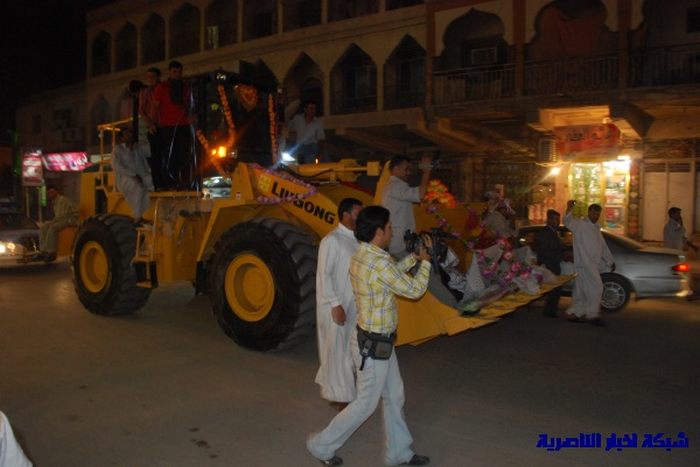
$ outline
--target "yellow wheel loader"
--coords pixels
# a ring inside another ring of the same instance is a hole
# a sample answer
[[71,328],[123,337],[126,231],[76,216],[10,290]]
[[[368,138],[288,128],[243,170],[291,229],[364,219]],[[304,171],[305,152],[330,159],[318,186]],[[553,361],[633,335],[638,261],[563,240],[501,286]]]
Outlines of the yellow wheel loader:
[[[109,316],[134,313],[146,304],[152,291],[164,282],[190,281],[198,293],[207,293],[211,298],[212,310],[222,330],[238,344],[253,350],[267,351],[285,349],[315,333],[315,280],[318,243],[337,225],[337,206],[342,199],[353,196],[367,205],[377,203],[388,174],[387,167],[380,173],[375,197],[353,184],[361,174],[379,176],[379,163],[359,164],[350,158],[331,163],[264,167],[252,161],[260,158],[260,136],[250,137],[247,145],[244,138],[218,138],[236,144],[210,150],[207,130],[198,133],[201,172],[215,168],[220,175],[231,177],[230,194],[221,198],[206,198],[200,190],[150,193],[150,206],[144,217],[149,223],[134,225],[131,209],[115,185],[108,158],[81,176],[81,223],[75,235],[71,259],[75,289],[82,304],[92,313]],[[498,317],[537,297],[517,294],[484,309],[478,317],[465,317],[427,293],[420,301],[399,300],[398,344],[417,344],[441,334],[453,334],[494,322]],[[214,79],[204,79],[198,94],[207,112],[197,118],[200,129],[206,124],[221,130],[221,121],[230,123],[229,133],[255,121],[255,112],[263,116],[257,120],[268,131],[276,119],[273,94],[257,89],[257,107],[251,106],[251,86],[242,91],[236,86],[246,86],[219,71]],[[418,206],[415,207],[420,230],[435,225],[435,219]],[[467,208],[455,208],[446,213],[454,225],[464,225]],[[99,125],[100,135],[114,135],[124,121]],[[276,152],[274,132],[266,147],[268,155]],[[468,253],[460,243],[453,241],[455,250],[467,260]],[[208,97],[205,91],[216,85],[219,100]],[[240,105],[235,99],[249,99],[248,106]],[[234,103],[220,103],[230,98]]]

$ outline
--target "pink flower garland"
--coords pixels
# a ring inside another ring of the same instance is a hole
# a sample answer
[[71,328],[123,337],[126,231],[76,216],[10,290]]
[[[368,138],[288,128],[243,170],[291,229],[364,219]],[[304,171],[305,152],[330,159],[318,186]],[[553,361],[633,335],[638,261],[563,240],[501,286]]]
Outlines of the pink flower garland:
[[[503,288],[509,287],[513,282],[515,278],[528,279],[533,273],[532,266],[518,262],[512,246],[506,238],[498,237],[496,243],[504,251],[497,262],[485,257],[484,250],[475,248],[477,237],[467,239],[462,237],[461,233],[452,227],[449,221],[439,213],[441,205],[452,209],[463,202],[457,201],[455,197],[444,190],[440,190],[440,194],[447,197],[451,202],[439,202],[434,198],[425,208],[427,212],[434,215],[437,220],[438,227],[444,230],[454,238],[459,239],[470,251],[474,252],[481,272],[485,279],[491,280],[496,276],[503,262],[505,274],[497,279],[498,284]],[[539,284],[543,281],[542,274],[534,273]],[[479,225],[483,230],[486,226],[482,220]],[[470,215],[476,214],[474,210],[469,208]]]
[[291,194],[284,197],[270,196],[266,196],[260,195],[256,197],[256,201],[261,204],[271,205],[280,204],[284,202],[296,202],[301,201],[316,194],[317,190],[316,187],[290,175],[284,172],[277,172],[263,167],[257,164],[250,164],[253,169],[263,172],[273,177],[282,179],[307,189],[306,193],[295,194]]

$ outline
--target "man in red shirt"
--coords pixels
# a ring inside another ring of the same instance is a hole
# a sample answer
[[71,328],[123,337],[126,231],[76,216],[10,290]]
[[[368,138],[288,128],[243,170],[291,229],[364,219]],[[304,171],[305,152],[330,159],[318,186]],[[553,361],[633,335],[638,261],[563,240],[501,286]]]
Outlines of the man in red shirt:
[[160,127],[158,133],[164,175],[161,188],[186,190],[191,188],[194,178],[194,153],[191,122],[192,96],[189,84],[182,79],[183,68],[181,63],[177,61],[171,61],[169,65],[169,79],[157,85],[154,94],[154,99],[158,114],[158,118]]
[[155,187],[158,189],[164,184],[161,182],[163,170],[162,161],[162,151],[159,146],[158,133],[158,109],[154,98],[155,90],[161,80],[161,70],[155,67],[150,67],[146,73],[146,85],[139,91],[139,104],[138,108],[139,120],[139,142],[142,138],[148,141],[150,152],[148,159]]

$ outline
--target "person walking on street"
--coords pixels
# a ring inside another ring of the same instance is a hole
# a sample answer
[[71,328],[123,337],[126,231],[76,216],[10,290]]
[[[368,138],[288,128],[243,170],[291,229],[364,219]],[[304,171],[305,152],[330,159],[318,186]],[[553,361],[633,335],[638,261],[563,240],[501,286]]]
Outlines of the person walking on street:
[[321,388],[321,396],[330,402],[330,405],[338,410],[344,409],[355,397],[355,376],[350,349],[350,334],[355,331],[356,321],[355,302],[349,276],[350,259],[360,245],[354,235],[355,221],[362,207],[361,201],[353,198],[346,198],[339,203],[338,212],[339,225],[322,239],[319,248],[316,278],[317,324],[317,334],[320,365],[315,380]]
[[681,215],[681,209],[677,207],[671,207],[668,211],[668,215],[669,219],[664,228],[664,247],[680,250],[684,250],[686,246],[696,252],[698,251],[698,247],[695,245],[688,239]]
[[614,271],[615,267],[612,255],[600,231],[600,227],[597,223],[603,210],[599,204],[591,204],[588,209],[588,216],[584,218],[577,218],[573,216],[575,201],[569,199],[564,220],[565,226],[573,232],[574,265],[577,276],[575,280],[572,305],[567,312],[570,322],[586,322],[598,326],[605,326],[604,322],[600,317],[600,306],[603,290],[603,284],[600,273],[606,271]]
[[57,258],[58,238],[59,232],[67,227],[76,226],[78,222],[79,214],[78,210],[74,203],[67,197],[60,193],[57,187],[51,185],[47,187],[47,196],[52,202],[54,217],[50,220],[43,223],[40,228],[40,252],[35,259],[48,262],[53,261]]
[[[535,244],[537,257],[537,263],[544,266],[556,275],[561,275],[561,262],[563,259],[564,246],[558,231],[560,225],[561,219],[560,213],[551,209],[547,211],[547,219],[545,228],[541,230],[537,233]],[[559,286],[547,294],[544,312],[544,315],[550,317],[557,317],[558,305],[561,294],[561,288]]]
[[[307,441],[307,450],[324,465],[341,465],[344,461],[335,453],[350,437],[375,411],[381,396],[384,422],[384,462],[388,465],[424,465],[429,463],[428,457],[415,454],[411,448],[413,440],[406,424],[403,411],[405,396],[397,358],[393,348],[398,318],[395,294],[414,299],[421,297],[427,289],[428,278],[431,267],[429,249],[433,246],[429,236],[423,236],[424,245],[418,254],[412,253],[397,264],[386,250],[392,238],[392,227],[389,211],[381,206],[368,206],[358,214],[355,236],[361,243],[350,264],[350,277],[355,298],[357,311],[357,328],[350,338],[353,361],[358,369],[356,388],[357,396],[348,406],[337,415],[323,431],[311,435]],[[417,263],[419,267],[413,278],[405,272]]]

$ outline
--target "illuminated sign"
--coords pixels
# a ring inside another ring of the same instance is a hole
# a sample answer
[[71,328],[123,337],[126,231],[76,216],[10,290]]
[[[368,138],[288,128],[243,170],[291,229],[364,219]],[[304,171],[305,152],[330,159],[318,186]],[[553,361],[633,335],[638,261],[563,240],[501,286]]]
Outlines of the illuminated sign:
[[28,152],[23,155],[22,164],[22,186],[34,187],[43,185],[43,171],[41,154],[38,152]]
[[47,169],[51,171],[71,172],[76,171],[81,171],[92,165],[87,156],[87,152],[68,152],[64,153],[49,153],[43,155],[44,163]]

